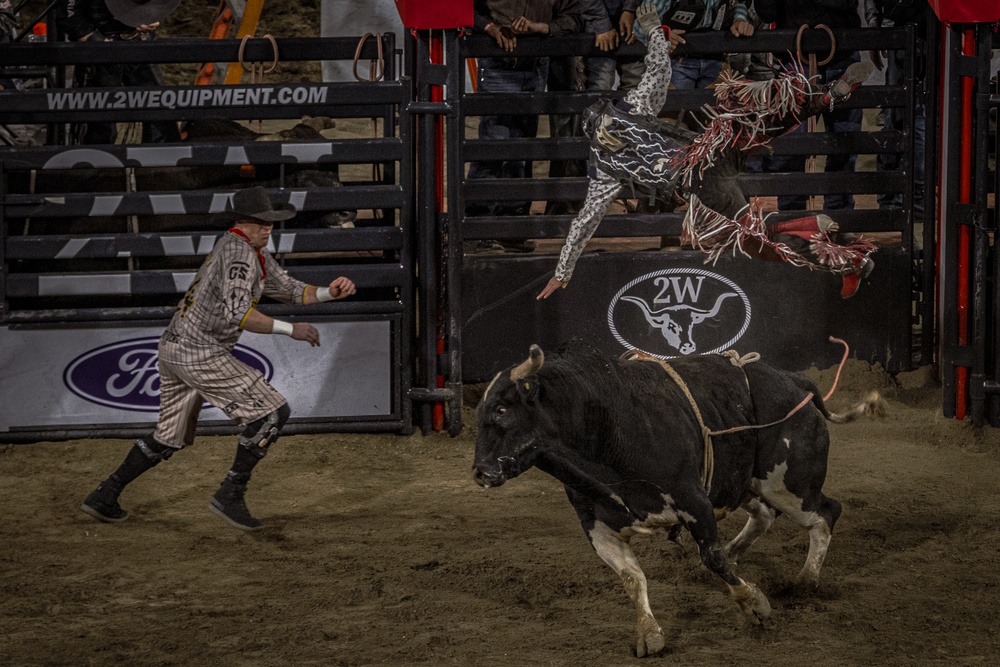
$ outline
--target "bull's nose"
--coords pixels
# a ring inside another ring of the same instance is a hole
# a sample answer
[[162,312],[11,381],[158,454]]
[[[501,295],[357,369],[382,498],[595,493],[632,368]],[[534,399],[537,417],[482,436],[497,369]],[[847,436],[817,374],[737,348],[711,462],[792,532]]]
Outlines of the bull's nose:
[[487,472],[477,466],[473,466],[473,478],[478,485],[483,488],[487,488],[499,486],[503,484],[504,480],[500,472]]

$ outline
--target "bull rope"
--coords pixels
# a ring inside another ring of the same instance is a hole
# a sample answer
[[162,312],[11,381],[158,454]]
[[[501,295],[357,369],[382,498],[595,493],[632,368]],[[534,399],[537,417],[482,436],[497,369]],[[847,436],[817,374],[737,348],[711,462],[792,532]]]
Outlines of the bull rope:
[[[701,482],[707,493],[711,493],[711,485],[714,474],[714,449],[712,443],[713,436],[730,434],[747,430],[754,430],[772,427],[788,420],[815,398],[815,392],[810,392],[793,408],[783,418],[764,424],[738,426],[720,430],[711,430],[705,423],[698,405],[686,383],[672,366],[666,361],[639,350],[629,350],[621,357],[626,360],[653,361],[660,365],[677,385],[689,402],[697,420],[702,434],[704,449]],[[735,366],[741,368],[760,359],[760,354],[755,351],[742,356],[735,350],[729,350],[722,353]],[[849,347],[846,341],[830,336],[829,341],[844,345],[844,351],[833,384],[827,394],[823,397],[824,402],[832,396],[839,380],[840,375],[849,353]]]

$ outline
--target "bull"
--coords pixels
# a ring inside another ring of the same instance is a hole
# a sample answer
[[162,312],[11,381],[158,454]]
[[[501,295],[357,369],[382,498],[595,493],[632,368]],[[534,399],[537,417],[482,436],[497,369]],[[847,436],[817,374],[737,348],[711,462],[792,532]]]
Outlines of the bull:
[[[527,360],[493,378],[477,410],[477,436],[472,476],[482,488],[498,487],[534,466],[560,480],[594,550],[619,576],[637,611],[635,654],[641,658],[664,650],[665,637],[649,606],[646,578],[629,543],[634,535],[686,528],[697,545],[702,563],[724,581],[736,604],[757,623],[771,614],[768,599],[757,586],[737,576],[735,561],[783,514],[809,532],[809,552],[795,583],[815,588],[842,505],[823,494],[830,437],[824,420],[842,423],[885,409],[876,392],[840,415],[829,412],[811,381],[760,362],[746,363],[730,355],[691,356],[658,363],[610,358],[582,341],[572,341],[549,359],[533,344]],[[740,533],[723,547],[716,521],[741,506],[751,515]]]

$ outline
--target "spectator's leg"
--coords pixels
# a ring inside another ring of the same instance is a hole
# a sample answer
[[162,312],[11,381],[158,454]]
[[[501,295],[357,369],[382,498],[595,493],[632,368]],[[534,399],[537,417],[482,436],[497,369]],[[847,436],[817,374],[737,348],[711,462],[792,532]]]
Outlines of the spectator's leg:
[[[762,159],[762,167],[766,173],[779,172],[804,173],[806,164],[805,156],[791,155],[771,155]],[[777,200],[778,210],[803,210],[807,208],[808,196],[803,194],[779,195]],[[806,131],[806,124],[802,123],[789,133]]]
[[627,92],[636,88],[641,80],[646,68],[644,62],[641,58],[629,57],[623,57],[616,60],[619,79],[618,91]]
[[722,65],[721,60],[707,59],[702,59],[698,61],[699,65],[699,75],[696,82],[695,88],[706,88],[715,83],[721,73]]
[[691,58],[681,58],[674,61],[672,65],[672,70],[670,83],[678,90],[690,90],[696,88],[700,73],[699,60]]
[[[568,91],[579,92],[583,90],[585,83],[585,75],[583,57],[552,58],[549,63],[548,84],[549,91]],[[579,114],[549,114],[550,133],[552,137],[566,138],[578,136],[583,136]],[[574,177],[582,177],[586,175],[586,160],[551,160],[548,175],[551,178]],[[545,212],[549,214],[574,214],[578,209],[580,202],[555,200],[547,202]]]
[[[823,114],[826,131],[838,134],[861,132],[863,113],[861,109],[850,109],[836,108],[831,111],[827,111]],[[855,173],[856,154],[827,155],[825,173]],[[860,62],[860,55],[855,53],[850,56],[828,66],[824,74],[825,81],[830,82],[840,78],[851,64]],[[854,196],[850,193],[837,193],[824,196],[824,209],[854,209]]]
[[611,91],[614,87],[616,75],[615,67],[616,63],[614,59],[603,57],[584,58],[584,65],[585,87],[586,91]]
[[[480,58],[478,62],[479,83],[478,90],[484,93],[520,92],[524,90],[526,80],[533,80],[536,76],[535,70],[511,69],[509,64],[502,58]],[[521,116],[504,115],[506,116],[481,116],[478,129],[478,138],[486,140],[502,140],[524,136],[531,128],[531,123],[526,123]],[[525,162],[521,161],[485,161],[470,163],[467,179],[514,177],[523,177],[526,172]],[[467,215],[507,215],[512,208],[517,209],[517,203],[505,203],[501,205],[495,202],[472,202],[466,208]],[[537,118],[532,118],[535,127],[537,130]],[[531,205],[522,203],[524,209]],[[531,131],[530,136],[534,136],[535,132]]]
[[[902,71],[897,61],[902,51],[891,51],[887,59],[885,74],[885,84],[891,86],[900,85],[902,77]],[[880,153],[876,159],[876,172],[887,172],[897,170],[899,163],[899,156],[894,153]],[[883,112],[884,123],[881,131],[890,132],[902,126],[900,122],[902,116],[900,108],[887,108]],[[876,197],[880,209],[897,208],[902,205],[902,195],[898,193],[881,193]]]

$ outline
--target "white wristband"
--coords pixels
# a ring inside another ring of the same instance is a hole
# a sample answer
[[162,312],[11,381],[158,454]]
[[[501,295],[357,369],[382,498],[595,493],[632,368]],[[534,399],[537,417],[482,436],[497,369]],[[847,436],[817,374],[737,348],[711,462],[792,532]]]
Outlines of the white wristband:
[[317,302],[325,302],[334,300],[329,287],[318,287],[316,290],[316,294]]
[[272,334],[282,334],[291,337],[293,333],[293,326],[291,323],[275,319],[274,318],[272,328]]

